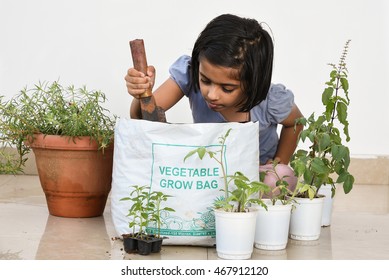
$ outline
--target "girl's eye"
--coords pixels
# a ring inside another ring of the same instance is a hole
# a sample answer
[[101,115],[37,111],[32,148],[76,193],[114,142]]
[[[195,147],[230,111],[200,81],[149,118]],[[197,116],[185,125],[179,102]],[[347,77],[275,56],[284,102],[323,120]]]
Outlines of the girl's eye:
[[[221,90],[225,93],[229,94],[233,92],[236,89],[234,88],[231,89],[224,86],[221,86]],[[212,82],[210,80],[202,78],[200,78],[200,83],[201,83],[208,86],[209,84],[210,86]]]
[[228,89],[224,87],[222,87],[223,92],[227,93],[231,93],[235,90],[233,89]]
[[200,78],[201,83],[208,85],[211,83],[209,80],[201,79]]

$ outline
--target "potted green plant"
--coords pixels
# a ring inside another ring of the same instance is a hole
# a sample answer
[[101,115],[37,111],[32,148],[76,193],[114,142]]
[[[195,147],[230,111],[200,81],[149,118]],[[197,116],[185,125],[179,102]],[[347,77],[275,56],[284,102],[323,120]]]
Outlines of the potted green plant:
[[222,171],[222,179],[224,183],[223,194],[221,197],[215,199],[213,206],[214,210],[216,230],[216,250],[219,257],[225,259],[248,259],[252,256],[253,248],[257,210],[250,205],[253,204],[265,206],[258,196],[264,185],[257,181],[251,181],[242,173],[237,171],[232,175],[226,174],[224,159],[226,141],[232,129],[229,129],[225,134],[219,137],[220,149],[216,150],[208,147],[199,147],[191,151],[185,156],[184,161],[196,154],[201,160],[207,155],[218,163]]
[[1,160],[2,171],[15,174],[22,172],[29,153],[32,149],[35,155],[38,173],[43,190],[45,194],[50,214],[65,217],[92,217],[102,215],[111,186],[112,175],[113,148],[114,128],[116,117],[110,115],[108,110],[103,107],[106,97],[102,91],[89,91],[86,87],[76,88],[74,86],[64,87],[57,82],[41,82],[30,89],[25,88],[16,96],[7,101],[2,98],[0,105],[1,121],[0,125],[2,146],[16,148],[17,153],[13,156],[9,154]]
[[167,200],[171,196],[159,191],[150,191],[150,187],[145,185],[143,186],[134,185],[130,195],[121,199],[121,201],[130,201],[131,206],[127,215],[130,219],[129,225],[130,233],[121,235],[123,238],[124,248],[127,253],[138,253],[142,255],[147,255],[151,253],[155,253],[160,252],[163,239],[160,234],[161,230],[161,212],[174,212],[175,210],[167,206],[163,207],[161,203]]
[[162,207],[162,203],[167,201],[169,197],[173,197],[171,195],[167,195],[160,191],[152,191],[149,196],[149,204],[151,209],[150,218],[147,228],[147,232],[154,237],[155,242],[153,242],[152,248],[152,252],[160,252],[162,243],[165,237],[161,237],[161,231],[162,221],[161,217],[163,213],[170,212],[176,212],[173,208],[166,206]]
[[[320,235],[321,220],[322,214],[323,195],[319,194],[320,189],[324,186],[331,186],[332,192],[332,197],[335,193],[335,184],[342,185],[343,189],[346,194],[350,192],[353,186],[354,178],[348,170],[350,163],[350,152],[348,147],[343,143],[350,141],[348,117],[348,107],[350,103],[348,92],[349,87],[348,78],[348,72],[346,66],[346,58],[348,51],[350,39],[345,44],[339,63],[337,65],[331,64],[330,80],[326,83],[326,87],[321,96],[324,107],[324,111],[317,118],[313,112],[308,118],[301,118],[296,121],[296,125],[303,125],[304,129],[299,133],[299,140],[302,142],[309,142],[309,147],[306,149],[298,149],[293,155],[291,161],[291,165],[298,179],[296,190],[296,209],[292,211],[291,224],[291,238],[297,239],[312,240],[318,239]],[[305,224],[310,224],[314,226],[315,230],[305,236],[303,232],[296,229],[296,221],[299,213],[306,213],[306,211],[300,211],[304,203],[315,205],[318,211],[319,221],[309,222],[301,222]]]
[[[145,240],[147,236],[146,232],[146,228],[149,218],[149,212],[151,211],[148,203],[149,189],[151,189],[147,186],[141,186],[136,185],[132,186],[133,189],[128,197],[123,197],[120,201],[131,201],[132,204],[127,215],[130,219],[129,226],[131,233],[121,235],[123,236],[124,249],[128,253],[134,253],[138,251],[138,240]],[[140,254],[146,255],[151,253],[151,246],[145,247],[143,242],[140,246]]]

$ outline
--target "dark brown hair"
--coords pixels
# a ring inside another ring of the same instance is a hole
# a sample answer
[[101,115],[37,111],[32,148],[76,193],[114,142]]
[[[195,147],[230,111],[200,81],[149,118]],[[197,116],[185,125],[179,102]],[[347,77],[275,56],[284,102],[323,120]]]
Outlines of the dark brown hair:
[[246,97],[240,105],[239,111],[246,112],[258,104],[266,98],[271,82],[273,63],[273,53],[274,49],[272,39],[268,32],[254,19],[243,18],[229,14],[224,14],[217,17],[207,24],[205,28],[200,34],[196,41],[192,52],[191,65],[191,70],[192,86],[199,90],[199,63],[200,58],[205,58],[212,64],[220,66],[234,68],[239,70],[239,77],[237,77],[241,82],[243,92]]

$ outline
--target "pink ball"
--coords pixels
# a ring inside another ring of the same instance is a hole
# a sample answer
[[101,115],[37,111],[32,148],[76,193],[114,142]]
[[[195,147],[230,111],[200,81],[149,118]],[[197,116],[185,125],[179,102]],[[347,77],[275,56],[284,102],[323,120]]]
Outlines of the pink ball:
[[[283,180],[287,182],[289,184],[288,188],[292,191],[294,190],[297,182],[297,178],[294,174],[294,172],[292,168],[288,165],[284,164],[277,164],[275,168],[275,171],[281,179],[284,175],[285,176]],[[268,171],[267,174],[264,179],[263,182],[268,185],[272,188],[276,188],[276,182],[278,181],[278,177],[274,174],[273,169],[273,164],[267,164],[265,165],[261,165],[259,168],[259,172]]]

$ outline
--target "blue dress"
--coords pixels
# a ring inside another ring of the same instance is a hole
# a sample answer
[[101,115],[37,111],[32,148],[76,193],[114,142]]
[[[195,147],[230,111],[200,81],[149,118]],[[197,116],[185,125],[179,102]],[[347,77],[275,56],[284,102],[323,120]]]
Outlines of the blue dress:
[[[260,164],[265,164],[269,159],[273,159],[276,152],[279,139],[277,131],[277,125],[289,116],[294,102],[294,95],[290,90],[286,89],[284,85],[280,84],[272,84],[270,88],[266,99],[250,110],[250,121],[259,123],[259,140]],[[223,116],[218,112],[210,110],[200,92],[190,88],[190,66],[191,56],[184,55],[177,59],[172,65],[169,70],[170,76],[178,85],[187,98],[188,96],[194,123],[217,123],[226,122]]]

